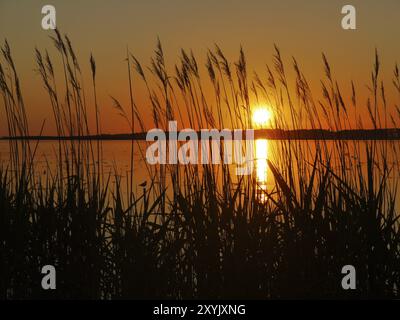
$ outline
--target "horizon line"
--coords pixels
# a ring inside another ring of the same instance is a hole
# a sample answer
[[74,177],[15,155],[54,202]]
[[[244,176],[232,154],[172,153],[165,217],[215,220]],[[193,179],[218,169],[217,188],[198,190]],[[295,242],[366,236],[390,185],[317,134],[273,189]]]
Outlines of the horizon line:
[[[253,129],[255,134],[254,138],[258,139],[263,138],[273,140],[400,140],[400,128],[358,129],[343,129],[339,130],[323,129],[292,129],[288,130],[275,128],[277,129]],[[106,133],[90,135],[72,135],[68,136],[44,135],[14,136],[15,137],[5,136],[0,137],[0,140],[87,140],[146,140],[147,132],[138,132],[134,133]],[[170,131],[163,131],[167,136],[176,135],[180,132]],[[201,134],[201,130],[197,130],[196,133]],[[251,129],[241,129],[245,132]]]

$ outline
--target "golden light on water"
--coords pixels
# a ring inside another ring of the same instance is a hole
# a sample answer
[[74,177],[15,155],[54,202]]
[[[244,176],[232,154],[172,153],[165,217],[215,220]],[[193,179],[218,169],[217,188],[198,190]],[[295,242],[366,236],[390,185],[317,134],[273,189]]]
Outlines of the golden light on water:
[[[266,200],[267,180],[267,172],[268,166],[267,162],[268,156],[268,140],[263,138],[255,140],[255,161],[257,192],[260,201],[264,202]],[[260,129],[268,127],[272,119],[273,115],[271,109],[266,106],[258,106],[253,109],[252,118],[253,128]]]
[[257,139],[256,141],[256,145],[255,149],[256,153],[256,168],[257,182],[262,183],[266,183],[267,181],[267,167],[268,145],[268,140],[266,139]]
[[257,139],[255,142],[255,153],[256,169],[256,173],[257,193],[260,201],[263,202],[266,200],[267,180],[267,171],[268,167],[267,163],[268,153],[268,139]]

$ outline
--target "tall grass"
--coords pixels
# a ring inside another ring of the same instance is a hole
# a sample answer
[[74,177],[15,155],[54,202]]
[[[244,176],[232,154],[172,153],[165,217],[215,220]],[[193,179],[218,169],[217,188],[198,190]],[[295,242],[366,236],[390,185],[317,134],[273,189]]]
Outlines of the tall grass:
[[[204,164],[185,166],[174,165],[146,166],[149,179],[137,193],[133,169],[134,149],[143,155],[143,145],[131,146],[131,169],[126,175],[127,188],[123,187],[124,179],[116,169],[112,177],[104,174],[101,141],[59,139],[57,152],[58,170],[49,170],[44,178],[35,168],[35,152],[38,143],[18,138],[30,135],[27,115],[10,47],[6,41],[2,48],[3,58],[0,65],[0,85],[10,140],[10,160],[0,168],[0,224],[1,272],[0,291],[3,299],[48,298],[108,299],[145,298],[319,298],[399,297],[400,273],[400,235],[396,202],[398,162],[391,163],[388,155],[398,152],[396,142],[318,141],[307,143],[295,140],[281,141],[268,163],[273,176],[273,188],[263,191],[262,199],[254,175],[237,178],[228,165],[215,166]],[[179,62],[172,73],[167,69],[162,46],[159,40],[150,67],[146,70],[132,53],[127,51],[129,114],[117,98],[112,98],[113,106],[129,124],[132,134],[138,126],[142,132],[148,129],[135,99],[135,81],[143,81],[155,127],[166,129],[169,120],[178,119],[184,125],[196,129],[211,127],[250,128],[252,101],[267,101],[276,116],[273,127],[277,129],[325,128],[335,130],[352,128],[348,109],[354,108],[357,128],[364,127],[359,116],[367,111],[375,128],[387,126],[387,102],[384,85],[380,77],[380,61],[376,52],[366,110],[358,100],[355,83],[351,82],[352,97],[345,99],[326,56],[322,56],[325,78],[321,81],[322,99],[315,98],[298,62],[293,58],[291,75],[276,46],[272,67],[266,67],[266,81],[256,73],[250,80],[244,50],[240,50],[238,62],[230,63],[219,46],[207,52],[204,76],[193,53],[182,50]],[[87,104],[80,65],[69,38],[56,31],[53,40],[62,69],[62,75],[55,75],[53,59],[47,52],[35,51],[37,70],[49,98],[58,136],[90,136],[89,109],[96,115],[96,134],[101,134],[100,103],[97,98],[95,59],[90,56],[94,105]],[[57,291],[41,290],[41,267],[46,264],[54,264],[57,271]],[[357,272],[357,290],[345,292],[341,287],[341,267],[347,264],[355,265]],[[400,96],[399,70],[395,66],[393,84]],[[400,111],[389,115],[393,126],[398,126]],[[62,87],[56,87],[59,77],[65,81]],[[212,89],[211,95],[204,87],[207,82]],[[386,117],[382,124],[382,109]]]

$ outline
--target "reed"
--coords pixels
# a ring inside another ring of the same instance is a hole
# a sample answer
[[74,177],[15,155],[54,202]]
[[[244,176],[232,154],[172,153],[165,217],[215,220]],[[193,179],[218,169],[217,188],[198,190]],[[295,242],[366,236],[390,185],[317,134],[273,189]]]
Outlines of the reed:
[[[102,169],[102,142],[58,140],[58,170],[43,177],[35,168],[36,143],[18,137],[29,136],[28,119],[10,47],[6,41],[2,48],[3,59],[0,64],[0,86],[9,134],[10,160],[0,168],[0,267],[1,271],[0,290],[3,299],[53,298],[57,299],[232,298],[398,298],[400,281],[400,251],[399,214],[396,210],[397,183],[392,183],[390,177],[398,178],[399,163],[390,161],[390,152],[398,152],[397,142],[319,141],[281,141],[268,163],[275,186],[263,192],[262,202],[254,175],[237,178],[228,165],[215,166],[204,164],[186,166],[170,165],[147,167],[149,178],[140,191],[135,191],[136,182],[133,172],[133,161],[126,177],[128,188],[123,188],[123,179],[118,171],[107,177]],[[143,121],[142,108],[135,101],[134,81],[143,81],[152,110],[154,126],[164,129],[177,113],[183,125],[196,129],[211,127],[251,128],[251,101],[267,101],[277,116],[273,124],[275,129],[327,128],[333,130],[350,129],[349,109],[353,107],[358,129],[363,126],[360,115],[368,111],[374,128],[387,126],[385,86],[380,77],[380,57],[375,53],[371,90],[365,107],[358,101],[355,84],[351,81],[351,98],[346,100],[326,56],[321,56],[325,77],[321,80],[322,98],[315,97],[297,61],[292,59],[292,70],[285,65],[280,50],[275,46],[272,68],[265,69],[266,80],[257,74],[250,79],[244,50],[240,49],[238,61],[230,63],[219,46],[207,52],[204,77],[194,54],[182,50],[179,62],[172,73],[167,68],[162,47],[159,40],[150,67],[146,70],[131,52],[127,51],[129,114],[117,98],[112,98],[113,106],[129,124],[133,134],[136,122],[143,132],[149,124]],[[89,107],[85,95],[81,69],[71,41],[57,30],[53,39],[63,71],[61,75],[55,74],[53,60],[47,52],[35,51],[37,70],[49,97],[58,136],[89,135]],[[55,264],[57,271],[57,291],[42,291],[40,268],[46,264]],[[345,292],[340,286],[342,265],[353,264],[357,270],[357,290]],[[101,134],[101,121],[96,86],[96,63],[90,56],[97,134]],[[393,84],[400,97],[399,70],[395,66]],[[143,144],[132,141],[131,158],[136,150],[143,155]],[[389,114],[392,124],[398,127],[400,113],[397,106],[397,114]],[[64,80],[64,86],[56,87],[57,76]],[[212,94],[206,94],[205,83],[211,86]],[[385,110],[384,122],[378,110]]]

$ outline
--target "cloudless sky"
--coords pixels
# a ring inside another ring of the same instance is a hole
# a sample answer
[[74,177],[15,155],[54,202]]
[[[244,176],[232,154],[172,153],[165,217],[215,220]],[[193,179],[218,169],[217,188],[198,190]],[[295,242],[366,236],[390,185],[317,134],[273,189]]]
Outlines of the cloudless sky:
[[[112,133],[128,130],[111,107],[110,94],[124,101],[128,100],[126,65],[124,61],[127,46],[146,65],[154,51],[157,37],[161,39],[170,69],[178,59],[180,48],[192,49],[203,64],[207,48],[211,48],[217,42],[230,59],[236,59],[241,44],[247,56],[251,76],[253,69],[262,74],[265,70],[265,63],[271,63],[274,42],[279,46],[287,63],[292,55],[296,57],[304,71],[319,92],[318,81],[323,75],[321,51],[326,53],[338,78],[346,83],[353,79],[362,87],[369,82],[375,46],[379,50],[383,64],[383,71],[389,82],[395,62],[400,60],[399,22],[400,16],[400,0],[394,0],[309,0],[305,1],[293,0],[150,0],[143,1],[103,0],[67,1],[51,0],[0,0],[0,42],[8,38],[20,77],[33,133],[39,131],[43,119],[47,119],[46,133],[54,133],[50,106],[39,76],[35,73],[34,48],[48,49],[54,57],[55,53],[49,36],[52,32],[41,29],[42,5],[53,4],[57,11],[57,25],[61,31],[69,35],[77,52],[84,73],[89,74],[89,56],[92,51],[97,63],[99,90],[99,103],[102,110],[104,131]],[[346,31],[341,28],[341,7],[346,4],[353,4],[357,10],[357,30]],[[0,135],[6,134],[3,110],[0,110]],[[90,102],[91,90],[86,93]],[[90,83],[87,77],[86,86]]]

